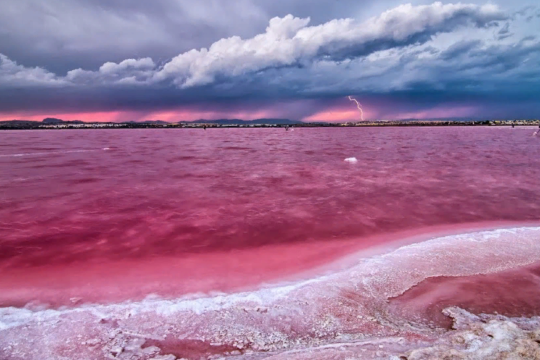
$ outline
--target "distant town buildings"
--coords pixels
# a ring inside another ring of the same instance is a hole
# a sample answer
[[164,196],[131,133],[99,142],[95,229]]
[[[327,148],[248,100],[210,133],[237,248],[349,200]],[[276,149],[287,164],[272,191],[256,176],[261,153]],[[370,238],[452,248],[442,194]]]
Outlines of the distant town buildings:
[[66,129],[70,128],[74,129],[87,128],[114,128],[127,127],[126,124],[122,123],[86,123],[82,124],[57,124],[45,125],[41,125],[40,128],[51,129]]
[[202,122],[204,121],[171,123],[160,121],[145,122],[105,123],[100,122],[90,123],[79,121],[65,121],[59,120],[52,122],[24,121],[25,120],[0,121],[0,129],[4,130],[13,129],[85,129],[150,128],[266,128],[303,127],[362,127],[409,126],[528,126],[536,126],[540,125],[540,119],[530,120],[517,120],[472,120],[468,121],[448,120],[411,120],[407,121],[399,120],[387,120],[367,121],[336,123],[318,122],[312,123],[296,122],[284,123],[265,123],[260,120],[256,122],[251,121],[230,123]]

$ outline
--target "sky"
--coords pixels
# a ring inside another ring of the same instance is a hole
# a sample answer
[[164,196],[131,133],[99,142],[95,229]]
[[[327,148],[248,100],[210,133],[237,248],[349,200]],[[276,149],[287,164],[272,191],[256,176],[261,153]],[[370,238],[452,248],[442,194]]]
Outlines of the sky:
[[425,119],[448,118],[499,119],[540,118],[540,5],[534,0],[508,0],[451,2],[374,0],[75,0],[1,0],[0,9],[0,120],[22,119],[39,120],[50,116],[70,120],[102,121],[157,120],[176,121],[229,118],[285,118],[307,121],[359,121],[361,114],[347,96],[352,96],[361,103],[365,119]]

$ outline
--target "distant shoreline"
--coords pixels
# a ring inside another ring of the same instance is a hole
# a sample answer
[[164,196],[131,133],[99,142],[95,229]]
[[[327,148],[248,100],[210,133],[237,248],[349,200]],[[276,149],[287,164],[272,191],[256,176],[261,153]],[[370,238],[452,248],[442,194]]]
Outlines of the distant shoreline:
[[72,123],[66,122],[55,124],[45,124],[41,122],[19,122],[10,121],[0,122],[0,130],[39,130],[74,129],[141,129],[150,128],[165,129],[169,128],[174,129],[195,129],[218,128],[305,128],[322,127],[326,128],[331,127],[420,127],[449,126],[453,127],[458,126],[466,127],[471,126],[540,126],[540,120],[495,120],[473,121],[431,121],[370,121],[339,123],[305,123],[283,124],[257,124],[249,123],[227,124],[205,123],[199,122],[193,123],[189,122],[175,123]]

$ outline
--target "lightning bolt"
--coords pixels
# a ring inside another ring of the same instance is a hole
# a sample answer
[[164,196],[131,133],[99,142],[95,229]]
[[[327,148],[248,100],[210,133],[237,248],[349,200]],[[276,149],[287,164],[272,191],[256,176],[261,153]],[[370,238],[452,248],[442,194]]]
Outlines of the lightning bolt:
[[348,96],[348,99],[351,101],[355,102],[359,111],[360,111],[361,116],[361,120],[364,121],[364,115],[363,111],[362,106],[356,99],[350,96]]

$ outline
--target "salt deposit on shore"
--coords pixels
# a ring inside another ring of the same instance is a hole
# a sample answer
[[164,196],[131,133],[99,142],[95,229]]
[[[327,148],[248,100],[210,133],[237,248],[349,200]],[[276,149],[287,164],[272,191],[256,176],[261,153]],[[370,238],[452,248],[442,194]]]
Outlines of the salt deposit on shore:
[[150,298],[143,301],[104,305],[80,305],[73,308],[45,309],[35,304],[22,308],[0,308],[0,359],[132,359],[219,358],[223,357],[255,359],[367,359],[371,358],[408,359],[426,359],[450,356],[461,359],[481,359],[513,354],[533,359],[538,358],[539,318],[510,318],[499,315],[475,315],[456,307],[445,308],[445,314],[454,319],[454,330],[448,330],[420,320],[412,321],[407,317],[397,317],[388,308],[388,299],[398,296],[425,280],[435,276],[468,276],[478,274],[492,274],[536,263],[540,257],[540,227],[528,227],[477,232],[443,237],[405,246],[384,254],[362,259],[357,265],[337,273],[300,282],[242,293],[200,298],[170,300]]

